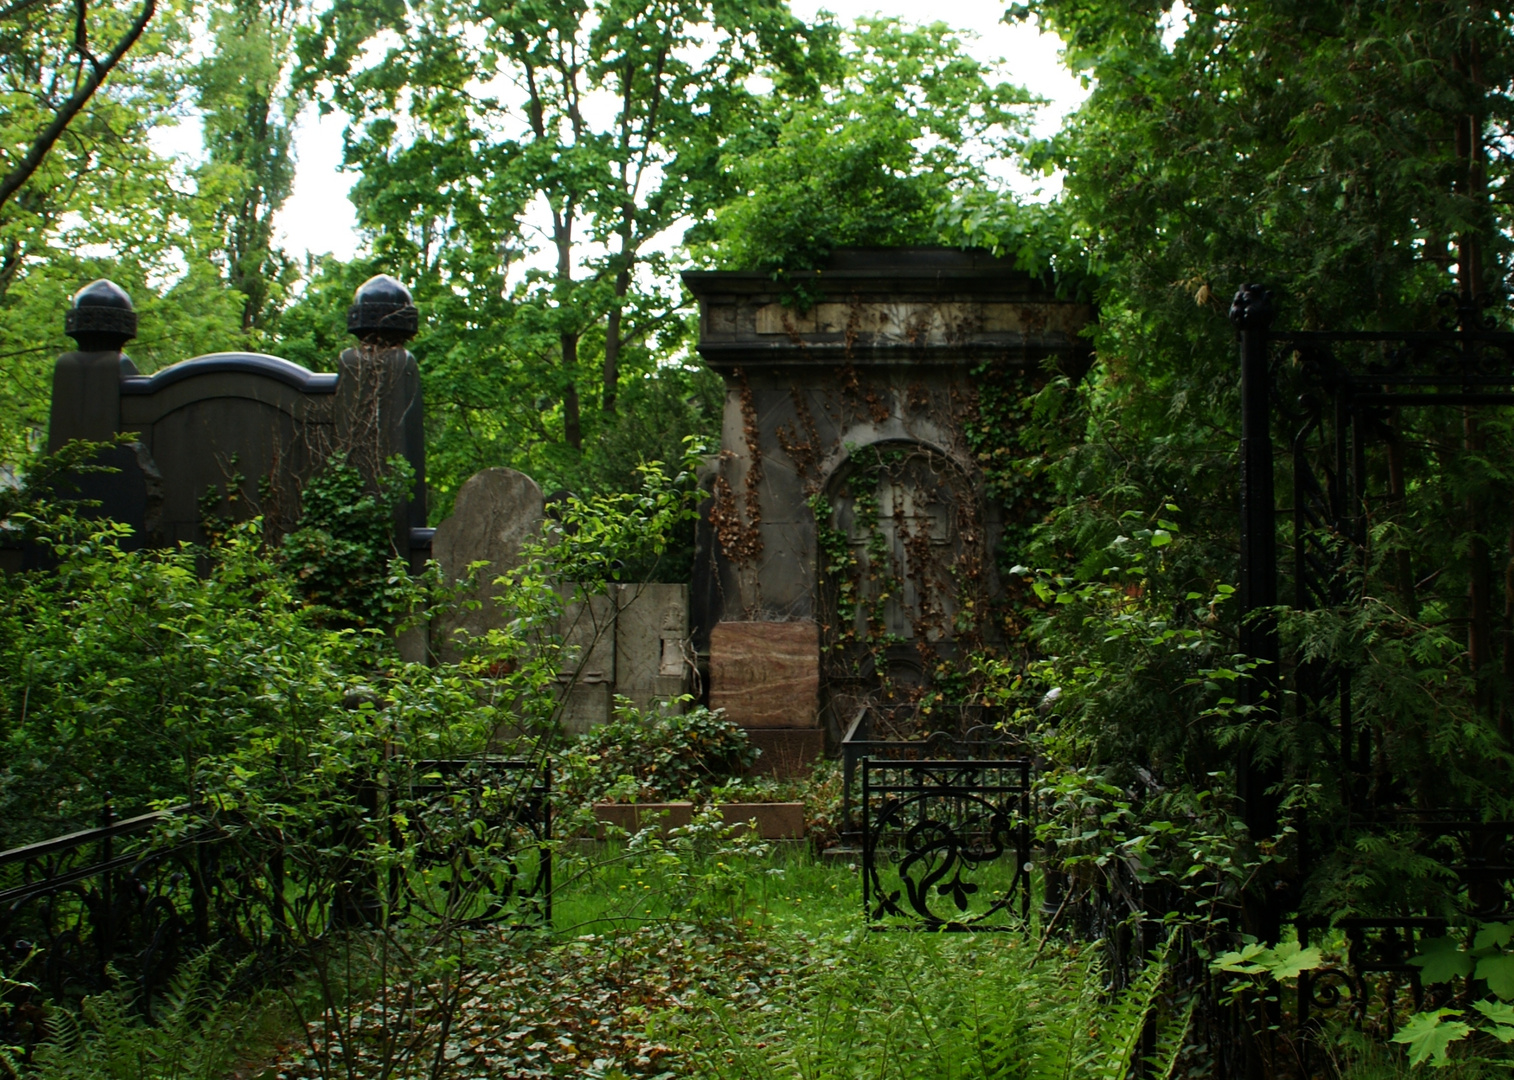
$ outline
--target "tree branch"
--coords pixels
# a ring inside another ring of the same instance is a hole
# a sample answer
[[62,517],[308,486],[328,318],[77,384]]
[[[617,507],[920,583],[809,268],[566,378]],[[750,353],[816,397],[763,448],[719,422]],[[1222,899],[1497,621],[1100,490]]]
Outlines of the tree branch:
[[0,180],[0,210],[40,166],[45,157],[73,120],[89,101],[107,76],[139,39],[156,10],[157,0],[144,0],[142,11],[104,61],[98,62],[89,56],[93,69],[83,84],[60,108],[52,121],[37,138],[16,168]]

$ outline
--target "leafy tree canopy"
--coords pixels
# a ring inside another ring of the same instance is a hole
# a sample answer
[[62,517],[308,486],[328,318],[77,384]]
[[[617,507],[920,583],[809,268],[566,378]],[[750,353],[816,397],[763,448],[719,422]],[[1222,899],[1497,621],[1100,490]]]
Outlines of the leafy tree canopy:
[[843,36],[838,73],[818,93],[772,101],[771,141],[756,147],[738,144],[723,159],[738,191],[689,237],[708,260],[730,269],[803,270],[821,265],[831,250],[843,246],[903,246],[934,243],[941,239],[943,209],[969,191],[995,190],[984,167],[990,159],[1014,155],[1025,136],[1028,107],[1038,101],[1022,88],[999,80],[997,70],[968,56],[963,35],[940,23],[915,28],[882,18],[863,20]]

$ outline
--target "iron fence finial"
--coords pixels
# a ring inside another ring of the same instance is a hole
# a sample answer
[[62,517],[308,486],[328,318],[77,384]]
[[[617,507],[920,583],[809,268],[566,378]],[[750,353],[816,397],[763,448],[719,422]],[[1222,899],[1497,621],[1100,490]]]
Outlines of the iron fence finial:
[[1259,284],[1244,284],[1237,290],[1229,311],[1229,317],[1237,332],[1249,329],[1265,329],[1270,323],[1274,313],[1270,293],[1265,287]]

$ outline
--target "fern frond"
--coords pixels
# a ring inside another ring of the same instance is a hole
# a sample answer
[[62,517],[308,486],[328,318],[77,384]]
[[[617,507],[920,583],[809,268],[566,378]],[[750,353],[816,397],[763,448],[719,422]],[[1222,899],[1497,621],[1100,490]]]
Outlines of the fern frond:
[[171,981],[156,1012],[156,1026],[144,1018],[131,984],[112,969],[110,973],[115,984],[110,991],[85,998],[78,1013],[58,1008],[49,1016],[50,1038],[36,1050],[34,1080],[220,1080],[229,1072],[241,1041],[241,1030],[253,1007],[233,999],[230,992],[244,966],[240,965],[216,977],[213,950],[205,950],[188,960]]
[[[1139,1055],[1147,1026],[1160,1001],[1169,970],[1168,958],[1177,935],[1176,929],[1123,990],[1110,995],[1101,978],[1103,965],[1097,962],[1098,951],[1082,964],[1081,985],[1075,998],[1061,1000],[1038,1020],[1028,1074],[1030,1080],[1126,1080]],[[1188,1025],[1187,1012],[1158,1026],[1159,1055],[1175,1061]]]
[[1179,1059],[1184,1048],[1198,999],[1197,995],[1190,994],[1185,1006],[1179,1013],[1163,1022],[1158,1028],[1155,1053],[1148,1063],[1151,1067],[1148,1074],[1159,1080],[1172,1080],[1176,1073]]
[[1095,1052],[1097,1056],[1089,1075],[1104,1080],[1125,1080],[1137,1058],[1147,1027],[1147,1022],[1156,1004],[1168,971],[1167,960],[1177,933],[1174,929],[1156,955],[1145,964],[1130,984],[1110,1002],[1109,1020],[1101,1028]]

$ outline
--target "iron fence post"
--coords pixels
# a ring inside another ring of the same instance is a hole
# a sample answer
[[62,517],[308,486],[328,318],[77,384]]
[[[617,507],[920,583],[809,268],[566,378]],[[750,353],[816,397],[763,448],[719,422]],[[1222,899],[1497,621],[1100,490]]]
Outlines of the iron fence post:
[[[116,933],[116,924],[114,872],[108,869],[101,877],[100,894],[98,900],[100,916],[94,927],[95,941],[102,976],[113,958]],[[112,793],[106,792],[100,818],[102,833],[97,852],[99,864],[108,866],[114,856],[113,838],[109,831],[116,821]]]
[[[1268,333],[1273,314],[1271,299],[1265,287],[1251,283],[1238,289],[1229,313],[1240,338],[1241,439],[1240,448],[1240,644],[1242,652],[1259,666],[1242,685],[1242,699],[1254,729],[1263,729],[1277,717],[1277,667],[1279,656],[1276,620],[1272,610],[1278,603],[1275,488],[1272,440]],[[1256,762],[1250,740],[1243,741],[1237,763],[1237,783],[1244,819],[1252,839],[1258,841],[1276,834],[1278,801],[1268,790],[1278,781],[1274,769]],[[1264,881],[1260,908],[1247,918],[1251,931],[1268,940],[1275,940],[1280,925],[1274,890]]]

